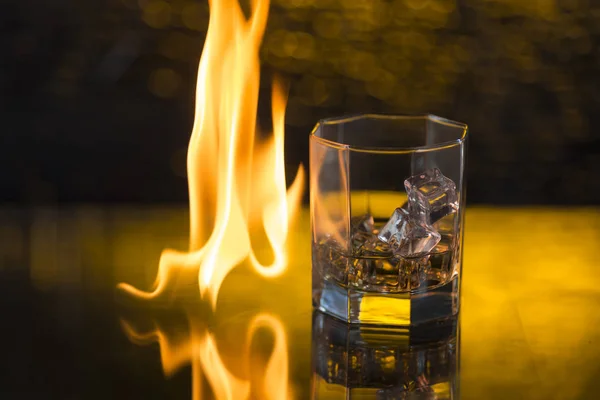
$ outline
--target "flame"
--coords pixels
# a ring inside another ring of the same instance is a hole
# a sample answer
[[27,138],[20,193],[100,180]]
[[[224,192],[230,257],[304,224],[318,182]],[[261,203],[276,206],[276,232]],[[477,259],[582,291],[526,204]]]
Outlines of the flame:
[[[212,311],[216,311],[218,292],[225,278],[233,268],[245,261],[262,277],[275,277],[285,272],[287,261],[286,245],[290,222],[299,208],[304,184],[304,171],[301,165],[290,188],[286,191],[284,152],[284,119],[287,95],[284,85],[277,79],[273,82],[272,101],[273,135],[267,140],[258,140],[256,125],[260,77],[259,48],[267,21],[269,0],[251,0],[250,17],[246,18],[237,0],[209,0],[210,16],[207,36],[199,66],[196,90],[195,118],[188,149],[187,162],[190,209],[190,239],[188,252],[166,249],[162,252],[155,281],[151,291],[143,291],[123,282],[118,287],[138,300],[153,300],[177,284],[183,272],[196,274],[200,297],[210,303]],[[247,399],[251,391],[250,380],[237,377],[228,370],[217,348],[215,337],[205,329],[192,329],[187,341],[179,342],[158,328],[144,334],[138,333],[123,319],[123,329],[132,341],[138,343],[159,342],[163,368],[166,375],[170,375],[189,362],[193,371],[193,399],[201,398],[202,370],[217,399]],[[287,353],[287,342],[283,325],[276,317],[269,314],[259,314],[250,325],[249,339],[260,326],[273,330],[275,338],[274,350],[266,367],[261,399],[289,399]],[[260,261],[249,232],[258,230],[263,232],[273,257],[270,263]],[[200,326],[197,309],[186,313],[191,326]]]
[[[160,295],[182,269],[198,269],[198,284],[202,297],[208,297],[214,310],[219,289],[227,274],[246,259],[260,275],[267,277],[279,276],[285,269],[287,256],[285,245],[288,234],[288,225],[299,207],[304,185],[304,169],[300,166],[294,181],[286,193],[284,154],[284,118],[287,95],[283,85],[278,79],[273,82],[272,101],[273,136],[267,141],[257,141],[256,120],[260,74],[258,51],[266,23],[269,5],[269,0],[256,0],[252,2],[250,16],[247,20],[236,0],[209,1],[211,15],[205,44],[199,66],[196,94],[195,120],[188,148],[187,163],[190,204],[190,236],[189,253],[168,249],[162,253],[153,290],[146,293],[126,284],[119,285],[122,289],[138,297],[149,299]],[[250,227],[256,214],[260,215],[260,220],[274,257],[272,264],[265,265],[260,262],[250,241]]]

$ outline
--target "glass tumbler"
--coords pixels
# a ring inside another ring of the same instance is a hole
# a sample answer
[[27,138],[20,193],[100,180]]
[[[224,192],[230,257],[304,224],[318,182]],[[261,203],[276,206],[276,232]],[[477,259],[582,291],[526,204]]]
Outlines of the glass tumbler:
[[312,301],[315,308],[346,322],[385,325],[412,325],[456,316],[459,311],[459,302],[465,199],[465,181],[467,125],[431,115],[415,116],[368,115],[327,119],[317,124],[310,136],[310,201],[312,244]]

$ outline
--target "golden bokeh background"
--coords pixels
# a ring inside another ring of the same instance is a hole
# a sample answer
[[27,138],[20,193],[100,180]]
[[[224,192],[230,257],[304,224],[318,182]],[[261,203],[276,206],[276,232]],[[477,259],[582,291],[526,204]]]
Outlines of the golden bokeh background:
[[[590,0],[371,0],[273,0],[261,52],[263,72],[259,123],[267,130],[270,126],[268,95],[272,75],[281,75],[291,83],[286,119],[287,137],[287,162],[292,170],[301,162],[307,163],[307,136],[317,119],[357,112],[432,113],[468,123],[471,129],[468,179],[470,202],[494,204],[600,204],[600,131],[595,112],[600,106],[600,83],[597,71],[600,64],[600,5]],[[112,0],[95,4],[63,0],[49,3],[9,0],[3,7],[2,22],[6,28],[7,58],[0,70],[3,76],[1,113],[11,139],[2,151],[5,169],[18,171],[1,177],[7,188],[4,200],[42,202],[65,201],[186,201],[184,153],[191,128],[193,96],[197,67],[208,24],[208,1],[195,0]]]

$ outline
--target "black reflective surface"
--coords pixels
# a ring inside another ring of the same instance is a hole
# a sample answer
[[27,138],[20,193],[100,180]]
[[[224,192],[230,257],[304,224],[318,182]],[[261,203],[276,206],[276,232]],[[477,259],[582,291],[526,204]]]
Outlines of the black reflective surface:
[[[187,247],[187,212],[184,207],[107,207],[81,206],[66,208],[3,208],[0,212],[0,301],[3,319],[2,330],[3,355],[0,398],[97,399],[113,398],[242,399],[336,399],[349,393],[360,399],[439,398],[458,392],[463,399],[596,399],[600,391],[600,312],[599,263],[594,250],[600,240],[600,214],[594,209],[468,209],[461,323],[439,340],[425,337],[421,342],[403,332],[371,335],[363,330],[357,336],[340,323],[312,313],[310,306],[310,250],[306,212],[291,237],[288,271],[276,279],[263,278],[244,264],[233,271],[223,283],[215,310],[199,298],[195,278],[182,275],[181,287],[152,300],[137,299],[115,289],[120,281],[146,289],[153,285],[161,249]],[[343,386],[374,388],[378,390],[350,391]],[[424,396],[438,397],[407,397],[407,389]]]

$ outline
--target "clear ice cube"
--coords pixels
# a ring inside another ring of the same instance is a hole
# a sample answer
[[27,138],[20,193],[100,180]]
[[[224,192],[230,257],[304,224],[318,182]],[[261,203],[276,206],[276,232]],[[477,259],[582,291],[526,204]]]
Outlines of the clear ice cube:
[[370,256],[379,256],[386,257],[391,256],[392,250],[388,244],[380,240],[374,233],[369,236],[369,240],[363,244],[363,248],[365,255]]
[[379,233],[378,238],[382,241],[390,245],[394,254],[403,257],[409,257],[430,252],[441,240],[441,235],[429,224],[419,219],[412,218],[408,211],[402,208],[397,208],[386,224]]
[[372,215],[368,214],[366,214],[359,216],[355,216],[351,218],[351,233],[360,232],[372,232],[374,228],[374,220]]
[[369,241],[372,234],[372,233],[367,232],[357,231],[352,233],[350,239],[352,252],[354,253],[362,248],[365,243],[365,242]]
[[408,195],[408,208],[411,216],[429,224],[433,223],[449,214],[456,212],[458,209],[458,204],[456,192],[456,185],[452,180],[444,176],[438,168],[433,168],[422,173],[411,177],[405,180],[404,184]]
[[390,244],[394,241],[398,241],[402,236],[405,236],[405,233],[409,219],[409,212],[405,209],[400,207],[395,209],[393,214],[387,222],[379,232],[378,237],[383,242]]
[[351,232],[350,236],[351,252],[353,256],[381,257],[390,256],[391,252],[389,245],[379,240],[374,230],[374,220],[371,214],[365,214],[365,215],[353,217],[351,219]]

